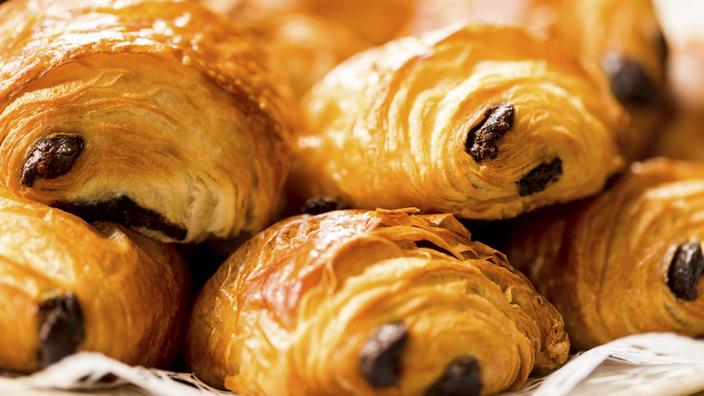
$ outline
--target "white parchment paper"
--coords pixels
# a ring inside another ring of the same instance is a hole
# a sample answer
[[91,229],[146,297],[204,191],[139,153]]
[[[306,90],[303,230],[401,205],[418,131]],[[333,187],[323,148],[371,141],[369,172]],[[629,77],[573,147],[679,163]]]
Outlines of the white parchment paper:
[[[529,396],[596,395],[684,395],[704,390],[704,341],[665,333],[652,333],[627,337],[601,346],[575,356],[564,367],[544,378],[531,380],[523,390],[505,393],[504,396]],[[55,395],[76,396],[91,394],[113,396],[171,395],[188,396],[204,395],[215,396],[232,395],[232,393],[214,389],[202,383],[190,373],[179,373],[139,367],[132,367],[95,353],[81,353],[69,357],[46,369],[30,376],[20,377],[0,377],[0,395],[15,395],[24,396]]]

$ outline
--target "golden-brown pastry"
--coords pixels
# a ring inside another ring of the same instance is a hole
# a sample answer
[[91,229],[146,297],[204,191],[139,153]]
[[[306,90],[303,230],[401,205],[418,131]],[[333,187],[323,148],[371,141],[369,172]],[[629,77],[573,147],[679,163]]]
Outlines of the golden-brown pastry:
[[560,45],[540,40],[517,28],[467,27],[435,33],[418,38],[406,38],[366,51],[343,63],[309,91],[303,104],[308,126],[298,137],[291,186],[296,196],[305,199],[318,196],[342,196],[352,207],[417,207],[425,211],[448,212],[464,217],[482,219],[508,218],[537,207],[594,194],[601,189],[607,177],[622,165],[614,131],[623,119],[621,109],[611,97],[599,73],[586,69]]
[[372,46],[353,32],[337,22],[313,15],[300,13],[281,16],[271,16],[261,20],[249,26],[265,41],[269,44],[274,55],[282,64],[288,75],[292,86],[297,97],[302,97],[309,88],[320,80],[338,64],[354,54]]
[[76,351],[97,351],[130,364],[150,366],[167,366],[180,351],[181,330],[186,314],[189,287],[185,266],[172,248],[109,223],[95,223],[95,229],[73,215],[39,204],[11,197],[9,193],[0,190],[0,310],[0,370],[29,372],[46,366]]
[[661,132],[660,125],[665,114],[666,94],[666,81],[665,77],[667,49],[651,0],[415,0],[414,14],[409,20],[405,31],[417,34],[443,27],[455,22],[478,24],[496,24],[521,26],[544,36],[561,38],[574,48],[599,65],[609,80],[612,93],[627,107],[631,116],[631,123],[620,131],[620,143],[626,158],[640,158],[649,150],[657,133]]
[[226,14],[248,25],[252,22],[273,14],[285,15],[295,13],[302,13],[321,17],[338,22],[357,34],[365,40],[375,44],[381,44],[397,36],[412,14],[414,5],[412,0],[201,0],[215,11]]
[[269,223],[278,208],[280,193],[287,169],[290,134],[295,122],[294,105],[284,77],[271,66],[260,41],[194,2],[159,0],[92,1],[86,0],[15,0],[0,7],[0,85],[0,184],[23,197],[57,206],[92,221],[101,220],[116,222],[136,229],[162,241],[193,242],[210,237],[229,238],[243,232],[255,232]]
[[391,211],[336,211],[316,216],[305,215],[290,218],[267,229],[241,247],[207,283],[194,307],[187,344],[187,361],[199,377],[216,386],[224,386],[242,395],[470,395],[489,394],[520,386],[533,369],[550,370],[565,362],[570,347],[559,313],[533,289],[528,281],[508,265],[504,255],[479,242],[472,242],[466,229],[451,215],[415,215],[416,210],[402,209]]
[[526,273],[535,283],[539,291],[552,301],[564,316],[572,343],[579,348],[588,348],[630,334],[654,331],[671,331],[693,336],[704,334],[704,282],[699,281],[704,269],[701,244],[704,232],[704,164],[659,159],[633,165],[630,171],[605,192],[593,199],[556,209],[548,209],[528,216],[515,231],[507,249],[511,262]]
[[704,126],[704,106],[700,109],[696,109],[681,108],[664,129],[660,139],[655,148],[655,154],[672,158],[690,160],[704,161]]

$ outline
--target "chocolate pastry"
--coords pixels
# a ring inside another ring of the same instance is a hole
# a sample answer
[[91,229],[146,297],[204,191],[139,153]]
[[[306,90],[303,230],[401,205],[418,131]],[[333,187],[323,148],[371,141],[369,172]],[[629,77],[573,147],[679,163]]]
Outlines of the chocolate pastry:
[[619,130],[619,142],[626,159],[639,159],[648,153],[653,143],[662,132],[662,125],[667,113],[667,85],[666,77],[668,49],[651,0],[429,0],[412,0],[414,11],[404,30],[405,34],[420,34],[462,21],[472,24],[492,24],[515,26],[525,28],[539,35],[561,40],[593,62],[595,66],[601,69],[603,79],[610,88],[612,93],[629,112],[631,122]]
[[108,220],[120,223],[163,242],[197,242],[212,238],[233,240],[243,233],[254,233],[269,224],[281,206],[279,200],[289,165],[290,136],[299,116],[285,75],[277,70],[259,38],[223,19],[195,1],[148,0],[125,0],[101,6],[90,0],[12,0],[0,8],[0,159],[0,185],[21,197],[51,205],[59,205],[90,220]]
[[73,215],[36,203],[12,197],[9,192],[0,189],[0,238],[0,336],[0,370],[26,373],[45,367],[77,351],[95,351],[133,365],[168,367],[178,355],[190,289],[185,266],[174,249],[113,224],[95,223],[93,227]]
[[200,378],[215,386],[224,386],[238,394],[287,395],[463,395],[492,394],[522,385],[533,370],[544,372],[560,366],[568,357],[569,345],[560,314],[542,297],[537,294],[526,278],[510,267],[504,255],[483,244],[471,241],[468,231],[451,215],[417,215],[414,209],[364,211],[350,210],[289,218],[261,232],[238,249],[206,284],[194,307],[187,339],[186,360]]
[[343,196],[351,207],[369,209],[415,207],[428,212],[452,213],[460,217],[478,220],[505,219],[539,207],[592,195],[602,189],[607,178],[623,165],[616,139],[624,114],[604,82],[583,67],[585,63],[559,43],[539,39],[520,29],[484,26],[455,28],[417,38],[404,38],[361,53],[340,65],[312,89],[302,102],[308,127],[297,135],[293,170],[289,183],[292,195],[304,199],[322,196]]
[[663,159],[654,159],[634,164],[628,172],[597,197],[562,207],[545,209],[520,220],[506,247],[511,262],[531,278],[540,292],[553,302],[564,316],[572,342],[576,347],[586,349],[630,334],[650,332],[675,332],[696,337],[704,333],[704,284],[701,280],[704,268],[701,244],[704,240],[704,164]]

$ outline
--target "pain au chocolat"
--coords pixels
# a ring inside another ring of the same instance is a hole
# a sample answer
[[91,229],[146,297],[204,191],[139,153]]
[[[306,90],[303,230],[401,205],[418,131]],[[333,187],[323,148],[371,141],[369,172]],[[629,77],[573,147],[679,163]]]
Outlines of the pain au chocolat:
[[607,178],[623,164],[617,144],[616,130],[624,119],[622,109],[610,95],[605,80],[559,44],[541,40],[518,28],[495,27],[462,27],[398,40],[364,52],[343,63],[312,88],[303,102],[307,126],[297,137],[294,164],[290,185],[294,195],[302,200],[320,196],[341,197],[352,207],[369,208],[417,207],[424,211],[452,213],[464,218],[485,219],[509,218],[538,207],[588,196],[600,191]]
[[13,0],[0,6],[0,157],[0,184],[17,195],[64,209],[91,221],[111,221],[130,227],[162,241],[195,242],[210,238],[230,239],[241,233],[254,233],[270,222],[280,205],[281,188],[288,168],[290,135],[295,123],[292,97],[283,74],[275,70],[259,40],[193,1],[143,0],[108,1],[104,0]]
[[539,291],[552,301],[564,316],[571,340],[577,348],[589,348],[626,335],[653,331],[674,332],[692,336],[704,335],[704,284],[701,280],[704,268],[701,244],[704,236],[704,164],[663,159],[655,159],[633,165],[630,171],[603,193],[595,198],[558,208],[552,208],[527,216],[516,228],[506,250],[512,263],[529,276]]
[[666,76],[668,49],[651,0],[416,0],[413,16],[409,20],[405,31],[418,34],[459,22],[475,24],[493,24],[519,26],[546,37],[561,39],[601,68],[609,83],[612,94],[627,108],[630,116],[630,123],[619,131],[619,141],[623,154],[630,159],[638,159],[648,154],[654,141],[661,132],[668,105],[668,90]]
[[189,284],[186,268],[173,248],[109,223],[97,223],[92,227],[75,216],[44,205],[16,198],[0,189],[0,313],[0,370],[28,373],[47,366],[76,351],[96,351],[129,364],[166,367],[174,361],[179,352],[183,325],[187,312]]
[[567,359],[569,344],[560,314],[532,288],[528,280],[510,267],[504,255],[481,243],[471,241],[468,231],[451,215],[416,215],[416,210],[402,209],[390,211],[334,211],[315,216],[303,215],[285,220],[260,233],[237,250],[203,288],[193,311],[187,344],[187,362],[200,378],[216,386],[225,386],[241,395],[468,395],[491,394],[522,385],[532,370],[551,371]]

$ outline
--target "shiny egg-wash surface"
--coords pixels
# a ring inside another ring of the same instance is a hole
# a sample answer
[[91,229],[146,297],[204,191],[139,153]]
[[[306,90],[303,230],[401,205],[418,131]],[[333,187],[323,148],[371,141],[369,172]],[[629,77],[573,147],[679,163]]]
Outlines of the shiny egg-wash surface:
[[577,348],[587,349],[626,335],[648,332],[674,332],[690,336],[699,336],[704,333],[704,284],[701,280],[704,264],[701,245],[704,238],[704,165],[696,162],[686,162],[664,159],[656,159],[636,164],[612,186],[595,198],[558,208],[550,208],[526,217],[515,230],[507,251],[512,263],[529,275],[539,291],[552,301],[564,316],[572,342]]
[[187,343],[187,362],[200,378],[216,386],[226,387],[243,395],[468,395],[491,394],[521,386],[532,371],[546,372],[560,366],[568,357],[569,345],[560,314],[532,288],[528,280],[510,267],[504,255],[483,244],[471,241],[468,231],[451,215],[417,215],[415,210],[335,211],[315,216],[303,215],[282,221],[259,234],[232,255],[203,289],[194,308]]
[[351,207],[376,208],[417,207],[421,210],[455,214],[461,217],[480,219],[510,218],[529,210],[594,194],[602,188],[607,178],[622,165],[616,132],[624,119],[622,109],[611,96],[605,80],[589,68],[584,68],[578,57],[557,43],[542,40],[516,28],[486,27],[463,27],[395,41],[359,54],[336,68],[311,90],[303,101],[307,128],[297,136],[291,190],[298,196],[306,199],[319,196],[342,197]]
[[294,125],[293,102],[285,77],[273,67],[260,40],[194,2],[157,0],[99,1],[77,0],[14,0],[0,6],[0,88],[0,184],[19,196],[55,206],[91,221],[109,221],[119,223],[157,239],[170,242],[195,242],[210,238],[231,239],[241,233],[254,233],[270,222],[278,209],[283,181],[288,168],[289,136]]
[[169,367],[179,353],[190,290],[186,268],[174,249],[113,224],[96,223],[93,227],[73,215],[36,203],[14,198],[4,190],[0,190],[0,332],[0,370],[30,372],[47,366],[77,351],[94,351],[133,365]]

